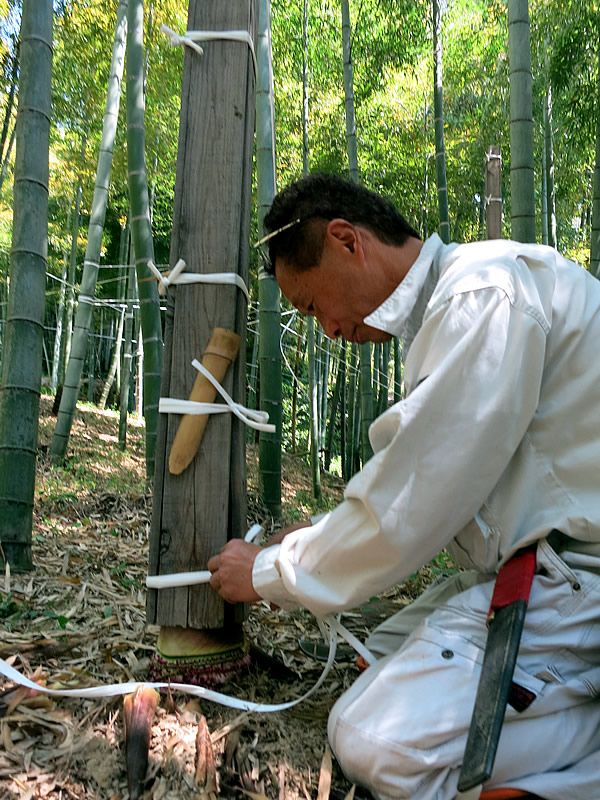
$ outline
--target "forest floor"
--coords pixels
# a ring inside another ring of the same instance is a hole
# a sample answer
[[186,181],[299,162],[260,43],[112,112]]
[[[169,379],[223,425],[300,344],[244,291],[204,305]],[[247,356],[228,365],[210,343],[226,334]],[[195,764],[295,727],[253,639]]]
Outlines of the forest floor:
[[[33,529],[34,572],[22,575],[0,575],[0,656],[23,674],[48,687],[65,689],[147,679],[150,658],[155,648],[158,627],[145,624],[145,581],[152,496],[145,491],[143,425],[131,417],[126,451],[117,447],[118,414],[79,405],[74,420],[68,458],[63,467],[51,466],[47,453],[54,425],[50,397],[41,397],[40,442]],[[354,655],[342,648],[320,691],[288,711],[269,713],[240,712],[185,695],[161,696],[151,733],[150,756],[143,797],[158,800],[241,798],[288,800],[341,800],[354,797],[354,788],[342,775],[326,744],[327,715],[335,700],[359,675]],[[0,799],[128,800],[123,726],[123,698],[79,699],[32,694],[0,678]],[[323,641],[314,619],[307,611],[284,612],[261,602],[251,606],[245,626],[248,640],[289,667],[286,679],[254,666],[225,685],[228,695],[278,704],[299,697],[316,682],[325,665],[302,652],[298,640]],[[426,567],[405,584],[342,616],[343,623],[362,640],[378,622],[413,599],[445,564],[439,562]],[[285,455],[283,461],[283,515],[279,526],[308,517],[313,511],[310,473],[301,457]],[[248,447],[249,524],[260,521],[269,533],[277,528],[260,502],[256,448]],[[197,737],[206,720],[216,764],[206,783],[197,781]],[[332,507],[342,498],[343,482],[325,472],[322,479],[325,507]]]

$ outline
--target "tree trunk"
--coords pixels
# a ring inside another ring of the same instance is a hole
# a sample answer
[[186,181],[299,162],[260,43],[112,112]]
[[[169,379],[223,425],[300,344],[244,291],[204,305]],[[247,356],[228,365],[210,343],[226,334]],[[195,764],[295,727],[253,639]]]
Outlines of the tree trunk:
[[111,171],[113,147],[115,138],[120,98],[121,81],[125,56],[126,20],[127,0],[119,0],[107,96],[100,147],[83,273],[74,327],[73,339],[57,421],[52,440],[50,451],[54,462],[61,462],[65,456],[76,406],[85,356],[98,272]]
[[41,382],[47,253],[49,145],[52,50],[52,4],[50,0],[23,0],[21,27],[21,84],[17,117],[17,142],[13,202],[13,231],[10,265],[10,290],[6,326],[0,402],[0,539],[3,555],[15,572],[27,571],[33,567],[31,549],[39,409]]
[[[259,318],[260,408],[268,413],[270,422],[276,425],[276,433],[259,432],[259,463],[264,503],[276,519],[281,512],[281,419],[282,397],[281,359],[279,344],[281,316],[280,311],[280,292],[275,276],[268,274],[262,264],[259,269]],[[256,96],[256,151],[258,222],[260,237],[264,235],[263,222],[276,192],[276,172],[273,81],[272,66],[270,0],[259,0],[257,55],[258,70]]]
[[521,242],[536,242],[533,141],[532,84],[528,0],[509,0],[509,40],[510,93],[511,209],[512,239]]
[[437,184],[440,224],[440,237],[444,243],[450,243],[448,196],[446,173],[446,161],[444,135],[443,104],[442,59],[442,39],[441,35],[442,25],[442,18],[439,0],[433,0],[433,35],[434,57],[434,104]]
[[499,146],[492,145],[488,148],[486,160],[486,166],[485,189],[486,200],[485,204],[486,210],[486,239],[498,239],[502,238],[502,196],[501,173],[501,151]]
[[[171,246],[171,264],[183,258],[193,273],[236,272],[247,282],[249,222],[255,106],[253,62],[249,49],[245,43],[219,40],[203,44],[203,56],[187,47],[184,54],[180,127]],[[178,475],[168,470],[168,457],[180,420],[179,415],[160,415],[150,545],[150,575],[205,569],[208,559],[222,548],[228,539],[245,535],[247,523],[245,459],[245,432],[240,421],[231,414],[214,415],[208,422],[201,445],[191,464]],[[191,360],[201,360],[215,327],[237,332],[245,343],[247,309],[245,296],[236,286],[198,283],[169,287],[161,396],[188,399],[197,374]],[[243,616],[243,607],[228,606],[208,585],[148,591],[148,621],[167,627],[181,626],[198,630],[227,628]],[[256,20],[253,1],[226,4],[217,0],[192,0],[189,7],[188,30],[248,30],[254,41]],[[237,403],[245,400],[245,346],[223,379],[224,388]]]
[[144,364],[144,403],[146,466],[146,479],[151,480],[154,474],[163,344],[157,283],[153,279],[147,263],[154,262],[154,252],[150,219],[145,153],[144,118],[143,32],[143,0],[129,0],[127,21],[127,147],[129,198],[131,213],[131,230],[134,247],[140,306],[141,329],[143,336]]

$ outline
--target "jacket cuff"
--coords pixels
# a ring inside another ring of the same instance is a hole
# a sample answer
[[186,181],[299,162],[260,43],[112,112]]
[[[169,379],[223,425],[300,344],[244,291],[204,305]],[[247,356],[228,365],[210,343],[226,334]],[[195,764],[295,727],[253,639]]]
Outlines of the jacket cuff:
[[280,545],[275,545],[261,550],[255,559],[252,572],[252,581],[254,590],[265,600],[274,604],[286,610],[293,610],[299,607],[298,601],[286,590],[279,571],[278,559],[280,551]]

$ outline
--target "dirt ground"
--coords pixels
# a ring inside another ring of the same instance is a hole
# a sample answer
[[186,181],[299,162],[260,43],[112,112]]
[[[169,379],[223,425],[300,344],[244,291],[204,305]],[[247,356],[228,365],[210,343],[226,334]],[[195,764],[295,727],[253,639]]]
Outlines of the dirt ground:
[[[77,410],[66,466],[52,467],[46,454],[53,427],[50,398],[41,398],[40,449],[33,540],[35,571],[24,575],[0,574],[0,657],[27,676],[51,688],[73,688],[146,679],[159,628],[145,624],[145,584],[151,496],[144,491],[143,428],[133,420],[125,453],[117,447],[118,416],[86,406]],[[326,720],[334,701],[358,676],[354,655],[341,653],[320,691],[290,710],[268,714],[240,712],[184,695],[162,694],[151,731],[149,764],[142,797],[163,800],[191,798],[319,799],[354,797],[354,789],[341,773],[326,745]],[[0,798],[30,798],[118,800],[129,799],[124,746],[122,698],[85,700],[31,694],[0,677]],[[247,640],[289,667],[285,678],[257,664],[227,684],[223,691],[240,698],[279,704],[300,696],[314,684],[325,666],[299,649],[299,639],[323,641],[317,626],[309,612],[273,610],[265,603],[252,605],[246,625]],[[373,626],[417,595],[432,575],[430,568],[403,585],[343,616],[342,622],[363,640]],[[284,457],[284,521],[304,516],[310,491],[310,474],[299,457]],[[255,448],[248,448],[249,521],[275,528],[259,500]],[[342,480],[325,474],[322,481],[327,505],[335,504],[343,492]],[[198,774],[199,753],[209,754],[205,773]],[[210,738],[210,746],[201,743],[202,736]]]

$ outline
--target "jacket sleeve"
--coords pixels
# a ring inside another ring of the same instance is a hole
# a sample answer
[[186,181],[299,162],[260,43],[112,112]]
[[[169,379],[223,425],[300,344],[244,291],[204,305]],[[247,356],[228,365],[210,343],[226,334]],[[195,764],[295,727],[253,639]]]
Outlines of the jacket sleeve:
[[355,606],[392,585],[401,582],[439,552],[474,517],[509,464],[535,412],[538,402],[544,362],[546,332],[536,315],[513,305],[503,291],[493,286],[455,295],[427,317],[410,350],[406,368],[415,387],[407,398],[393,406],[371,425],[370,436],[375,455],[347,485],[344,502],[315,526],[290,533],[280,545],[261,552],[255,562],[252,581],[258,594],[287,609],[302,604],[318,616]]

